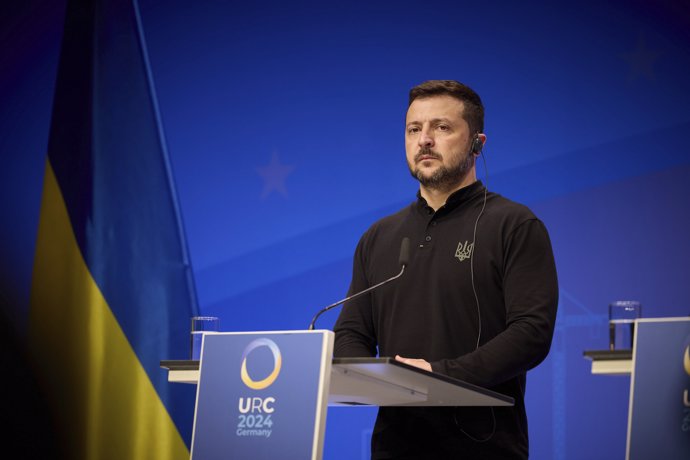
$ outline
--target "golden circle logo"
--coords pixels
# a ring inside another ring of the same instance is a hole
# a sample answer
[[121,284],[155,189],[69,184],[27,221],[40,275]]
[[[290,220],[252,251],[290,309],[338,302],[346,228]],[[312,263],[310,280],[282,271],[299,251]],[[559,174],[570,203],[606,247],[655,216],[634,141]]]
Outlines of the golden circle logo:
[[[282,360],[280,351],[276,343],[269,339],[264,338],[260,338],[254,340],[248,344],[243,353],[242,357],[241,374],[241,378],[244,384],[251,389],[258,390],[264,389],[273,384],[281,370]],[[274,365],[272,372],[265,379],[257,381],[252,380],[247,371],[247,357],[254,349],[265,346],[269,348],[273,355]]]
[[684,368],[687,374],[690,375],[690,346],[687,346],[685,350],[683,362],[684,364]]

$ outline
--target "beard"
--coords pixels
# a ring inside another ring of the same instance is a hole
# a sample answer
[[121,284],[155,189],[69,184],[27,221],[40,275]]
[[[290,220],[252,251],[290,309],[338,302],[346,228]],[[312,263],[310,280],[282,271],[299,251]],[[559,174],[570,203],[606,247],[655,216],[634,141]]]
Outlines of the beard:
[[471,169],[474,163],[474,159],[471,154],[462,156],[456,163],[448,166],[443,164],[429,175],[425,175],[417,165],[422,156],[430,156],[439,160],[443,158],[439,153],[429,149],[422,149],[415,155],[413,164],[408,163],[408,167],[412,176],[420,182],[420,184],[426,188],[440,191],[451,190],[461,183]]

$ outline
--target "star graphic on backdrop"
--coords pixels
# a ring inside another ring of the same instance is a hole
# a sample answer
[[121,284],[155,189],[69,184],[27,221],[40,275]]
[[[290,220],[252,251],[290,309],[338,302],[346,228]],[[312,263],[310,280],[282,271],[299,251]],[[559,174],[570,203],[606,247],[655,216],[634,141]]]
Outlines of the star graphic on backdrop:
[[655,81],[655,75],[653,65],[659,57],[661,53],[649,48],[643,35],[639,35],[638,41],[636,49],[630,52],[621,54],[622,58],[627,61],[630,67],[629,80],[636,80],[642,76],[651,81]]
[[273,192],[276,191],[287,197],[288,194],[285,185],[286,177],[294,171],[294,166],[290,165],[281,164],[278,154],[274,152],[269,164],[266,166],[255,168],[264,181],[264,185],[261,198],[265,198]]

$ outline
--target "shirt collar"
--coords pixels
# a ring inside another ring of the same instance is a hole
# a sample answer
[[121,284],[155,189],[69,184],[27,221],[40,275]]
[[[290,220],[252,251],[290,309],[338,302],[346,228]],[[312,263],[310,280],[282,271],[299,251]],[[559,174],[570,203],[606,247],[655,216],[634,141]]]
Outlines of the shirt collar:
[[[444,209],[449,211],[456,208],[462,204],[471,200],[476,196],[483,192],[484,186],[479,179],[471,184],[460,189],[454,192],[447,198],[446,202],[438,211],[444,210]],[[417,191],[417,208],[427,214],[433,214],[434,210],[428,205],[426,201],[421,195],[421,191]]]

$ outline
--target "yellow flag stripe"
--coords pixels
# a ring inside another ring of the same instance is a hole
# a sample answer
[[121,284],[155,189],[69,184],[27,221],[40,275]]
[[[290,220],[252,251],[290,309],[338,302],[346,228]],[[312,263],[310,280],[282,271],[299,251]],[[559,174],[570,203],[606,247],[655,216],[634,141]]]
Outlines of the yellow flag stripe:
[[158,459],[189,459],[189,452],[177,429],[87,267],[75,239],[62,195],[49,161],[47,161],[35,258],[30,307],[29,331],[33,357],[47,395],[53,407],[58,434],[69,459],[115,459],[119,460]]

